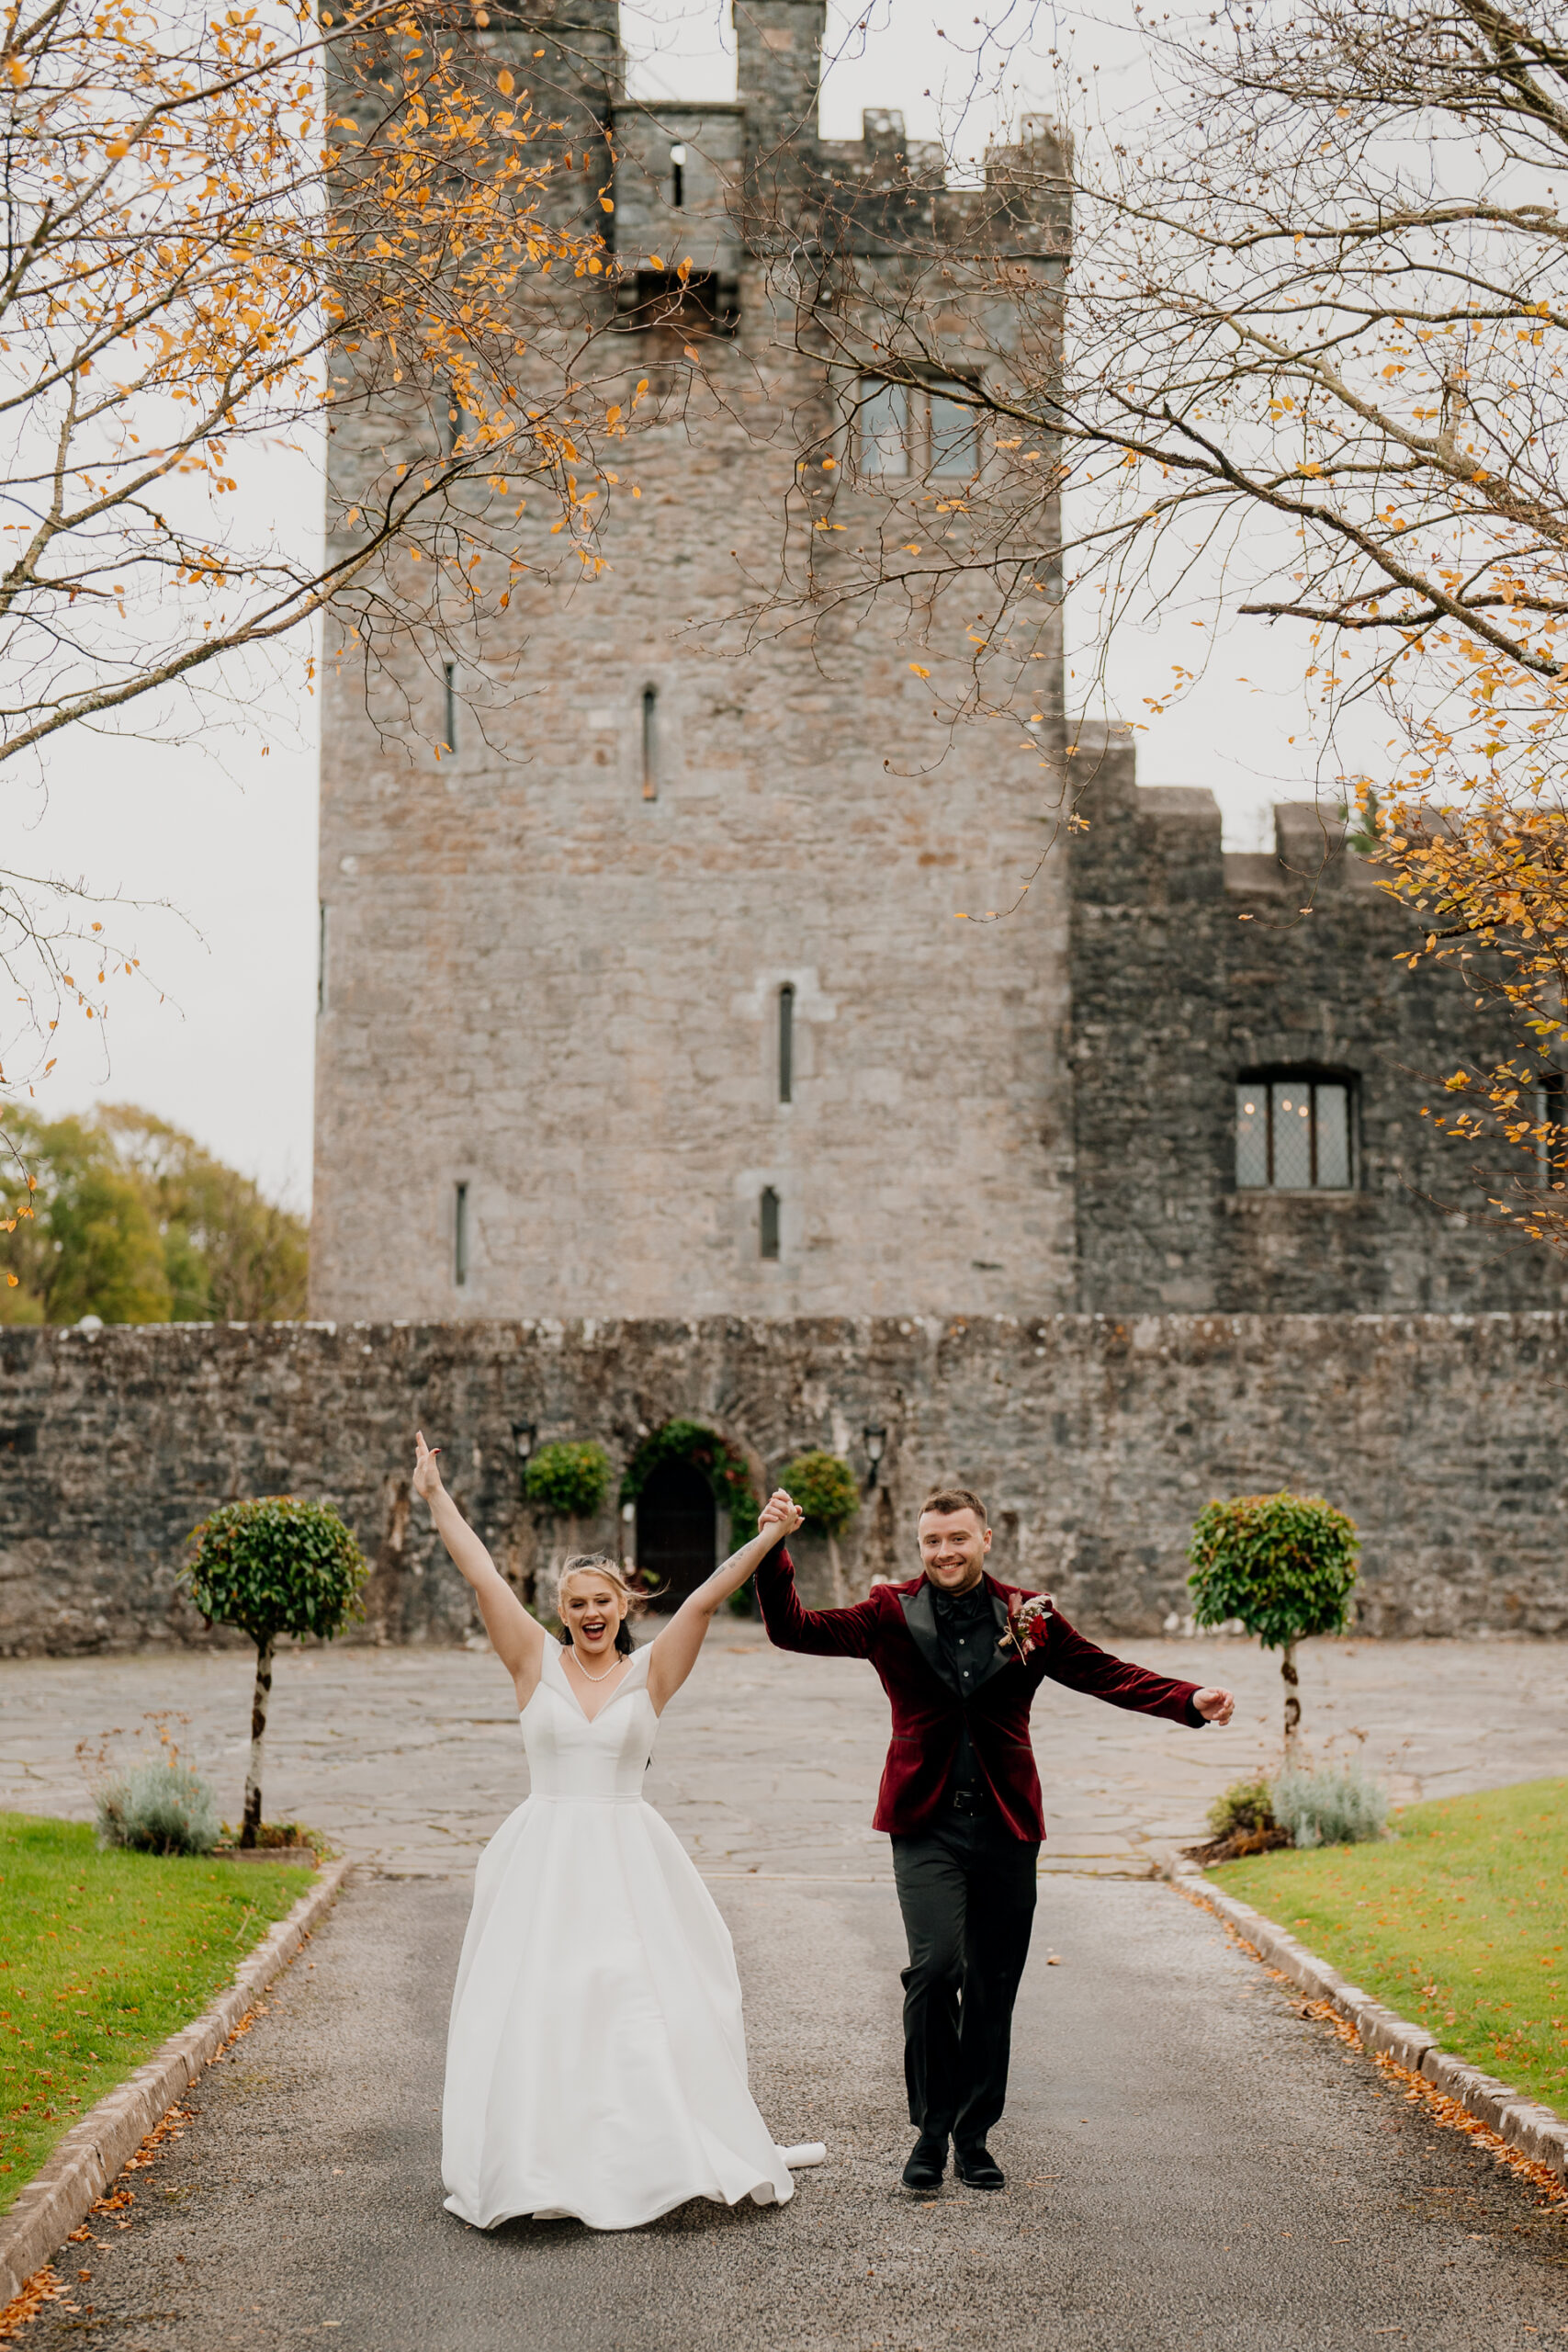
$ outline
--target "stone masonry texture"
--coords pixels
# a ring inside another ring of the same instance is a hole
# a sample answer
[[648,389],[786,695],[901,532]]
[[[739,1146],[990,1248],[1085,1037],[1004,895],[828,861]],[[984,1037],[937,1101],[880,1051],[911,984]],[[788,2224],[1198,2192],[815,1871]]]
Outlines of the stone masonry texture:
[[[1547,1250],[1504,1240],[1472,1177],[1475,1153],[1439,1134],[1427,1113],[1444,1102],[1441,1079],[1460,1062],[1489,1066],[1517,1053],[1516,1033],[1449,967],[1398,961],[1420,936],[1413,920],[1378,887],[1373,868],[1342,848],[1343,825],[1310,803],[1277,807],[1272,854],[1224,854],[1219,808],[1206,789],[1136,786],[1130,729],[1081,727],[1075,756],[1087,826],[1070,849],[1070,1049],[1074,1076],[1074,1180],[1079,1306],[1122,1314],[1156,1307],[1224,1312],[1492,1309],[1564,1304],[1567,1268]],[[1292,1068],[1350,1080],[1356,1148],[1353,1187],[1321,1193],[1238,1190],[1235,1177],[1235,1082],[1246,1075]],[[1514,1174],[1499,1167],[1488,1190],[1502,1194]]]
[[[760,1485],[800,1447],[823,1444],[851,1460],[862,1480],[863,1506],[840,1543],[842,1587],[910,1570],[919,1501],[938,1478],[975,1484],[990,1507],[998,1574],[1050,1591],[1072,1620],[1118,1637],[1176,1628],[1187,1612],[1185,1544],[1192,1516],[1213,1494],[1294,1487],[1328,1496],[1355,1518],[1363,1536],[1361,1623],[1369,1633],[1568,1632],[1564,1539],[1568,1468],[1557,1404],[1568,1377],[1568,1315],[782,1318],[412,1325],[124,1328],[90,1332],[13,1329],[0,1334],[0,1646],[11,1654],[104,1650],[208,1639],[175,1583],[187,1531],[220,1500],[285,1490],[324,1498],[344,1512],[374,1566],[361,1640],[451,1642],[478,1634],[466,1589],[445,1568],[409,1481],[414,1426],[438,1442],[457,1498],[521,1591],[545,1599],[538,1571],[566,1549],[636,1541],[612,1499],[599,1522],[560,1527],[522,1501],[513,1430],[602,1442],[620,1472],[647,1431],[677,1416],[706,1420],[750,1461]],[[834,1589],[825,1546],[801,1546],[807,1595],[822,1603]],[[887,1433],[874,1484],[863,1437],[868,1427]]]
[[[973,605],[942,619],[945,657],[929,650],[919,612],[810,606],[747,642],[733,620],[776,571],[792,513],[818,578],[838,547],[880,528],[887,499],[856,472],[847,415],[780,279],[779,229],[835,188],[842,266],[909,266],[900,246],[975,215],[995,191],[946,191],[888,115],[863,143],[821,143],[814,130],[822,0],[764,0],[739,15],[739,105],[628,106],[606,7],[553,67],[562,117],[614,123],[615,215],[599,213],[592,171],[581,176],[585,224],[611,227],[629,271],[656,254],[713,275],[734,331],[706,334],[694,368],[675,335],[612,334],[612,358],[652,386],[607,501],[603,578],[561,570],[543,499],[514,527],[525,572],[456,684],[457,745],[442,757],[442,664],[415,659],[369,698],[356,665],[327,665],[320,837],[324,956],[318,1042],[312,1310],[329,1317],[1048,1310],[1074,1304],[1065,1042],[1066,925],[1059,865],[1036,883],[1027,923],[983,927],[954,913],[1010,904],[1040,859],[1042,752],[1010,722],[949,731],[914,663],[964,670]],[[986,233],[1008,267],[1043,267],[1058,226],[997,202]],[[497,20],[479,48],[531,76],[534,40]],[[333,495],[348,506],[361,454],[349,421],[333,439]],[[955,368],[997,346],[997,323],[948,322]],[[793,989],[793,1099],[780,1100],[779,1000]],[[778,1257],[761,1254],[763,1191],[779,1200]],[[679,211],[669,157],[685,148]],[[657,697],[646,762],[644,702]]]

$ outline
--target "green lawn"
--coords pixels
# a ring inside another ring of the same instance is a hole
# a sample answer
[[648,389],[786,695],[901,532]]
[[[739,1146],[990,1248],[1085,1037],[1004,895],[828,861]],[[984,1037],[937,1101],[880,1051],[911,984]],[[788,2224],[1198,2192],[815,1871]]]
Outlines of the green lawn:
[[1269,1853],[1222,1866],[1213,1874],[1227,1892],[1249,1903],[1386,2006],[1431,2030],[1444,2047],[1564,2112],[1568,2110],[1568,1780],[1551,1780],[1409,1807],[1397,1816],[1397,1837],[1378,1844]]
[[71,2123],[203,2009],[270,1924],[290,1909],[312,1875],[303,1869],[98,1851],[89,1826],[0,1812],[0,2212],[6,2209]]

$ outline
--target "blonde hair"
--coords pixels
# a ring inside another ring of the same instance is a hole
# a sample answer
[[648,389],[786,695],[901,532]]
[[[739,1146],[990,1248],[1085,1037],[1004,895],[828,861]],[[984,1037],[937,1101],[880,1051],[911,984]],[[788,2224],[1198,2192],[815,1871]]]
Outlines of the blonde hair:
[[[629,1583],[619,1563],[604,1554],[572,1555],[562,1563],[555,1577],[557,1615],[561,1616],[565,1585],[573,1576],[592,1572],[612,1585],[621,1597],[626,1611],[616,1634],[615,1647],[628,1654],[633,1647],[628,1619],[642,1607],[642,1595]],[[563,1645],[570,1645],[571,1634],[563,1623],[559,1637]]]

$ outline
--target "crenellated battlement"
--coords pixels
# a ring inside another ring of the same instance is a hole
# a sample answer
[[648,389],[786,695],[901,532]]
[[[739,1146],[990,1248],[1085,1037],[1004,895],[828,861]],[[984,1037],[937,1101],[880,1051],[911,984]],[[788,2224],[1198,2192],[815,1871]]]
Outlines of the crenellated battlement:
[[1221,807],[1208,786],[1138,785],[1134,736],[1124,722],[1078,721],[1066,773],[1092,817],[1090,831],[1075,848],[1074,869],[1079,893],[1137,888],[1140,872],[1149,891],[1163,898],[1186,890],[1200,899],[1222,891],[1241,897],[1260,895],[1298,901],[1307,893],[1378,893],[1377,868],[1347,846],[1348,822],[1334,805],[1313,801],[1277,802],[1272,809],[1273,851],[1241,853],[1224,850]]
[[637,250],[641,241],[679,242],[697,267],[737,266],[743,249],[762,254],[806,242],[821,252],[884,261],[953,246],[968,254],[1043,259],[1065,257],[1070,238],[1070,209],[1060,136],[1045,117],[1026,117],[1021,140],[988,150],[981,188],[950,188],[941,142],[908,141],[900,111],[867,108],[860,141],[823,141],[803,128],[776,146],[766,143],[778,115],[742,83],[737,102],[707,105],[621,101],[613,110],[613,130],[618,153],[615,243],[622,251]]

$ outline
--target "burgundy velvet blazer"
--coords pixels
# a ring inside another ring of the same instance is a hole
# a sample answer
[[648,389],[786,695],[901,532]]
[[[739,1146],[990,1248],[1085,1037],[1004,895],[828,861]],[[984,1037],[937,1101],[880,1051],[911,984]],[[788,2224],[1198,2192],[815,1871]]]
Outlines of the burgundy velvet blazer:
[[[930,1588],[923,1575],[908,1583],[877,1585],[863,1602],[843,1609],[807,1611],[799,1601],[788,1551],[781,1545],[768,1554],[756,1572],[757,1593],[771,1641],[779,1647],[818,1655],[871,1660],[892,1703],[892,1735],[873,1826],[894,1835],[921,1832],[936,1815],[955,1760],[961,1728],[966,1722],[975,1756],[1010,1830],[1021,1840],[1043,1840],[1041,1792],[1030,1735],[1030,1710],[1036,1691],[1045,1677],[1115,1705],[1201,1727],[1190,1702],[1199,1685],[1165,1677],[1116,1658],[1082,1636],[1053,1610],[1044,1633],[1021,1660],[1011,1646],[998,1649],[987,1672],[966,1700],[945,1679]],[[986,1576],[999,1639],[1009,1622],[1009,1605],[1033,1596]]]

